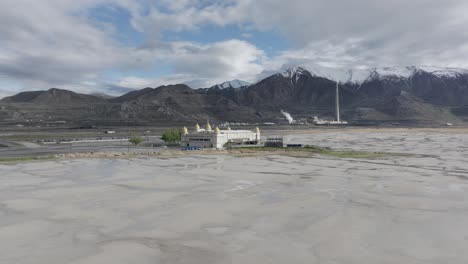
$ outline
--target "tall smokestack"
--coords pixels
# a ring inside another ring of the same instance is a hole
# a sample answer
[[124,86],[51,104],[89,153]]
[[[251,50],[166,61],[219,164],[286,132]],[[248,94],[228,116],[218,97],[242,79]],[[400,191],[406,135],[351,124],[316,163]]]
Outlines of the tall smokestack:
[[336,121],[339,122],[340,122],[340,109],[339,102],[340,104],[339,99],[339,84],[337,81],[336,86]]

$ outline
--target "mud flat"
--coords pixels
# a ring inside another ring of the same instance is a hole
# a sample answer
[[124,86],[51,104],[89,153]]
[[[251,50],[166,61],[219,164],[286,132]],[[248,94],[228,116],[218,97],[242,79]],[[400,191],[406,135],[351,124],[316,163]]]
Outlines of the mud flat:
[[295,157],[279,155],[246,156],[189,154],[182,156],[99,159],[75,159],[0,166],[0,263],[80,263],[327,263],[422,263],[468,263],[468,135],[457,133],[396,131],[374,132],[353,133],[335,132],[287,135],[287,141],[343,149],[416,154],[409,156],[392,156],[369,159],[340,158],[331,156]]

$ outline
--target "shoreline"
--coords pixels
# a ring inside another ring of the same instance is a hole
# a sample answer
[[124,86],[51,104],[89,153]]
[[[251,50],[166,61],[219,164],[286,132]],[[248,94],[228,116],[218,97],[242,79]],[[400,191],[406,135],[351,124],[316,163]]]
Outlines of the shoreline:
[[[88,158],[118,158],[153,157],[177,157],[195,154],[206,155],[237,155],[241,156],[254,155],[276,155],[299,156],[303,157],[311,154],[300,153],[297,149],[288,153],[280,153],[276,149],[274,153],[259,153],[255,154],[244,149],[242,153],[238,153],[242,150],[214,150],[206,149],[197,152],[183,151],[179,148],[162,148],[146,147],[130,148],[130,152],[127,152],[127,147],[118,145],[95,145],[77,144],[66,146],[62,144],[54,145],[38,145],[34,147],[20,147],[4,148],[0,154],[0,163],[31,162],[61,159]],[[283,136],[293,143],[323,147],[330,147],[330,150],[341,152],[355,152],[346,154],[345,156],[355,156],[356,152],[366,152],[366,156],[374,156],[368,153],[390,152],[382,146],[370,146],[360,141],[352,142],[346,140],[349,136],[367,138],[380,137],[381,134],[399,135],[403,138],[411,138],[419,134],[436,135],[463,135],[468,134],[468,128],[453,127],[441,128],[365,128],[343,127],[341,128],[327,128],[298,130],[300,129],[263,130],[261,134],[265,137],[276,136]],[[339,153],[329,153],[339,157]],[[305,137],[310,139],[304,141]]]
[[414,156],[410,154],[383,152],[345,150],[341,150],[312,146],[301,148],[269,148],[261,147],[239,148],[228,150],[207,149],[195,151],[170,150],[143,152],[81,152],[50,155],[12,158],[0,158],[0,164],[5,165],[35,162],[88,159],[100,159],[104,160],[109,159],[128,159],[151,158],[166,159],[193,156],[229,156],[241,158],[244,157],[256,157],[279,156],[302,158],[311,158],[319,156],[326,156],[341,159],[374,159],[390,157]]

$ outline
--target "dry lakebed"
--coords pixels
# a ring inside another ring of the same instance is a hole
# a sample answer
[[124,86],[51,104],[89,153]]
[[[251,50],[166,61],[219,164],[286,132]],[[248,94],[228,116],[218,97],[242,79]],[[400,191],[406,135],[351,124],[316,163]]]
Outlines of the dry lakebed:
[[287,142],[307,144],[352,152],[397,153],[406,155],[378,155],[370,158],[333,155],[316,155],[300,157],[271,152],[266,155],[206,155],[195,152],[184,155],[116,158],[91,158],[65,159],[0,165],[0,264],[30,264],[165,263],[171,264],[186,263],[274,263],[373,264],[377,263],[460,264],[468,262],[468,134],[437,131],[369,131],[288,134]]

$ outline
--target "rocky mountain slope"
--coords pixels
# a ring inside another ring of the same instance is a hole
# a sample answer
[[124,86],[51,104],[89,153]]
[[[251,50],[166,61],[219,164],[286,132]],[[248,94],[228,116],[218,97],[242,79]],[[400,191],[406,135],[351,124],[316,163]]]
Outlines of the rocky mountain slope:
[[[15,122],[27,120],[64,120],[71,123],[89,122],[104,123],[152,123],[183,122],[208,119],[222,121],[278,121],[281,116],[280,110],[284,109],[294,116],[306,118],[316,116],[323,118],[332,118],[334,113],[335,89],[336,81],[343,76],[329,71],[327,76],[315,70],[309,71],[299,66],[271,76],[250,85],[240,82],[229,82],[204,89],[194,89],[182,84],[164,86],[133,91],[116,98],[105,98],[98,96],[80,94],[65,90],[53,89],[46,91],[24,92],[0,100],[0,120]],[[448,122],[461,122],[468,117],[468,71],[457,69],[427,68],[406,67],[400,69],[390,68],[370,69],[366,73],[347,71],[348,78],[340,83],[340,97],[343,118],[356,122],[405,122],[409,124],[444,124]]]
[[10,97],[7,97],[1,100],[1,102],[6,103],[29,103],[39,105],[67,105],[90,104],[94,104],[105,103],[106,100],[97,96],[76,93],[71,91],[53,88],[46,91],[42,91],[22,92]]

